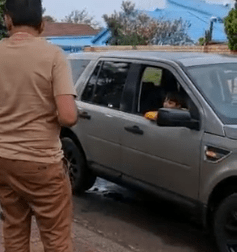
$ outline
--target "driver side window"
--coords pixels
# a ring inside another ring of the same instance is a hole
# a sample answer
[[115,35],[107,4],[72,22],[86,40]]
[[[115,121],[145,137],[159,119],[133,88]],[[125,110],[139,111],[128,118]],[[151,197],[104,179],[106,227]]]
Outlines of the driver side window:
[[140,83],[139,92],[138,109],[138,113],[144,114],[148,111],[153,110],[158,110],[159,107],[161,107],[163,101],[163,97],[164,95],[161,86],[161,82],[163,73],[163,69],[154,67],[146,66],[143,71],[142,76]]

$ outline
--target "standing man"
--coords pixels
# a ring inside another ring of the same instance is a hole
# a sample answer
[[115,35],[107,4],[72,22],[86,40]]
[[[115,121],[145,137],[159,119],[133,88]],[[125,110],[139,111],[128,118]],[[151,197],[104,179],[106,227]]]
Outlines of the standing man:
[[72,208],[70,183],[62,160],[63,156],[59,135],[61,125],[72,126],[77,122],[77,112],[74,98],[76,94],[72,82],[71,73],[64,55],[59,48],[48,43],[39,37],[43,29],[41,0],[6,0],[5,9],[5,21],[10,37],[0,42],[0,202],[2,207],[4,219],[3,225],[5,248],[5,252],[29,252],[32,212],[35,215],[40,232],[45,252],[72,252],[71,237],[71,228]]

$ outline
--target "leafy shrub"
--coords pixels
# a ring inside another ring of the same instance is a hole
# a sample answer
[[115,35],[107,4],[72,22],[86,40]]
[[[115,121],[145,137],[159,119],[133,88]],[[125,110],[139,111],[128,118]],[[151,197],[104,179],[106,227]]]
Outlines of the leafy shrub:
[[121,12],[115,12],[111,16],[105,15],[103,17],[108,27],[110,30],[112,35],[109,41],[109,44],[114,45],[134,45],[132,46],[141,45],[192,45],[195,43],[188,37],[187,31],[190,26],[188,22],[181,19],[170,21],[163,18],[157,19],[152,18],[145,13],[140,11],[136,10],[135,6],[136,5],[129,0],[127,0],[122,2]]
[[228,41],[228,46],[230,50],[237,50],[237,11],[236,9],[232,9],[229,13],[227,17],[224,20],[225,31],[227,35]]
[[5,2],[4,0],[0,0],[0,40],[5,37],[6,37],[7,33],[6,28],[4,24],[3,11],[3,7],[5,3]]
[[198,39],[199,45],[203,46],[205,43],[205,39],[206,38],[202,37]]

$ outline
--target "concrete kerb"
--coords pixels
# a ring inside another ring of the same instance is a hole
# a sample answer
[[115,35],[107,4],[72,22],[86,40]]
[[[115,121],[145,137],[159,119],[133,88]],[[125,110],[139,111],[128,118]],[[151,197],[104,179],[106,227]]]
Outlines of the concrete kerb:
[[[132,251],[106,238],[79,225],[75,222],[73,223],[72,232],[72,236],[73,242],[74,252],[130,252]],[[31,245],[31,252],[44,252],[43,247],[40,238],[39,232],[36,223],[35,219],[33,217],[32,223],[31,242],[30,247]],[[4,243],[2,229],[2,225],[3,223],[1,219],[0,221],[0,252],[4,252]]]

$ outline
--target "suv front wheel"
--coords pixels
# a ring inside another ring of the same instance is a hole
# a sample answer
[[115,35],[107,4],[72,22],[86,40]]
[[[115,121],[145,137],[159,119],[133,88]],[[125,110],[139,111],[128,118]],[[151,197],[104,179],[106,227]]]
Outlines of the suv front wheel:
[[75,193],[79,194],[91,188],[96,180],[96,176],[92,175],[88,169],[87,166],[85,158],[83,154],[80,149],[79,149],[71,138],[65,137],[61,139],[62,144],[62,148],[64,152],[64,155],[68,162],[68,166],[70,179],[73,193]]
[[234,193],[222,201],[216,210],[214,214],[214,220],[213,225],[214,229],[214,233],[216,241],[218,247],[221,252],[237,252],[237,193]]

